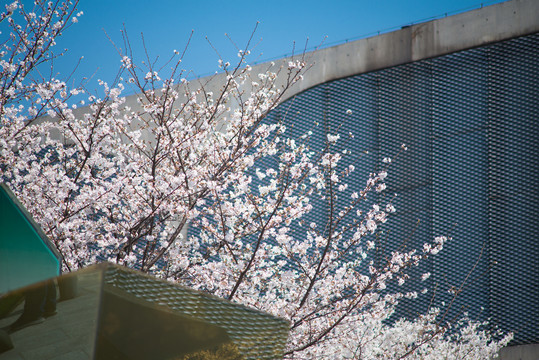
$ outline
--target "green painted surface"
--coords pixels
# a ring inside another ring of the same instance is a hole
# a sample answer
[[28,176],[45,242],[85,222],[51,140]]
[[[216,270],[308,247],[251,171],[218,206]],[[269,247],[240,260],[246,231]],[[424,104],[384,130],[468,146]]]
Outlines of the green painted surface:
[[0,184],[0,294],[43,280],[59,275],[60,267],[59,255],[43,232],[5,184]]

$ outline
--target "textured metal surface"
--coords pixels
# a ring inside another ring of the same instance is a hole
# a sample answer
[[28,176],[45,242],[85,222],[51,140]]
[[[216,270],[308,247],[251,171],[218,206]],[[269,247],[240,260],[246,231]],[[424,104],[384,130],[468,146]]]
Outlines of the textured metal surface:
[[489,137],[489,222],[491,246],[490,255],[492,260],[497,262],[490,275],[490,295],[491,315],[495,321],[505,328],[512,328],[517,332],[516,341],[539,343],[539,165],[539,37],[535,35],[496,45],[489,49],[490,70]]
[[234,342],[245,359],[271,359],[282,358],[288,335],[289,325],[287,321],[252,309],[199,292],[152,278],[125,268],[114,266],[108,266],[104,280],[107,285],[126,292],[153,305],[159,305],[179,314],[223,328]]
[[[357,156],[351,160],[360,170],[352,181],[354,186],[363,187],[366,174],[379,166],[383,157],[395,155],[403,142],[411,149],[391,165],[387,193],[398,195],[394,202],[398,211],[383,230],[384,251],[397,250],[405,241],[408,248],[418,247],[438,235],[451,235],[453,239],[442,253],[415,270],[415,277],[428,270],[434,274],[426,283],[415,282],[405,285],[419,290],[426,285],[430,292],[416,301],[402,303],[396,316],[412,316],[425,309],[435,294],[434,304],[448,303],[453,299],[447,288],[458,288],[467,279],[467,286],[454,303],[450,316],[466,310],[474,320],[490,319],[504,331],[515,331],[514,345],[539,342],[539,88],[539,35],[535,34],[486,46],[350,77],[320,85],[304,92],[279,106],[271,116],[283,117],[287,113],[287,123],[298,129],[310,129],[314,121],[324,125],[316,127],[313,146],[322,148],[325,136],[339,128],[342,136],[352,131],[356,137],[345,145]],[[325,205],[320,203],[318,209],[311,214],[321,223],[327,216]]]

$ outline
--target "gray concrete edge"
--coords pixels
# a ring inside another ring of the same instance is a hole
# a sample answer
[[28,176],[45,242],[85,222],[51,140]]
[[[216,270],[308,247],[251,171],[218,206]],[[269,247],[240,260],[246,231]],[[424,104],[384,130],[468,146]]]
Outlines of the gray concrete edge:
[[[334,80],[439,56],[534,33],[539,32],[539,0],[510,0],[505,2],[492,5],[447,17],[413,25],[399,30],[298,55],[252,66],[252,75],[269,71],[286,73],[286,68],[290,60],[304,58],[309,67],[305,74],[304,79],[287,90],[281,101],[288,99],[312,87]],[[226,73],[214,75],[191,80],[188,85],[193,90],[202,87],[207,91],[219,94],[226,82]],[[125,104],[135,110],[139,110],[140,106],[137,102],[138,93],[125,97]],[[286,76],[280,76],[277,81],[277,87],[285,86]],[[88,111],[84,107],[75,111],[76,116]],[[246,86],[245,91],[251,90]]]

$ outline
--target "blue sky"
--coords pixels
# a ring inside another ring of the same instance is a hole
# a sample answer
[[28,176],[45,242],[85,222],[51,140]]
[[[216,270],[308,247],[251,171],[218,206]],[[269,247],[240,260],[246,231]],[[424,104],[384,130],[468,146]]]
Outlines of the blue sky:
[[475,0],[362,0],[304,1],[272,0],[268,1],[162,0],[81,0],[79,7],[84,13],[77,24],[69,29],[58,42],[58,47],[70,49],[68,54],[56,64],[56,70],[65,73],[70,72],[80,57],[84,56],[76,74],[76,79],[93,75],[95,80],[90,83],[90,89],[97,88],[96,79],[112,81],[120,65],[120,57],[105,33],[119,46],[123,47],[120,30],[125,25],[133,47],[135,59],[141,61],[145,57],[140,34],[144,34],[147,49],[152,59],[159,55],[162,60],[172,55],[173,50],[183,51],[192,31],[195,31],[183,62],[183,68],[193,71],[189,77],[209,75],[217,70],[218,56],[205,39],[206,35],[225,59],[232,62],[237,60],[235,47],[225,35],[226,32],[239,47],[244,47],[258,20],[259,24],[254,37],[256,47],[252,50],[251,63],[281,57],[291,52],[295,41],[297,49],[303,49],[308,38],[308,49],[322,44],[324,47],[397,29],[404,25],[420,22],[501,2],[502,0],[481,1]]

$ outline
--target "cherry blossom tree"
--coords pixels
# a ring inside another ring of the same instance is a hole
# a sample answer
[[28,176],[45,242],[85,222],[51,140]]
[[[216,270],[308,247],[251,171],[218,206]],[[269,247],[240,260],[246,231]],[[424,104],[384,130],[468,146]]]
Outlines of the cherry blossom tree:
[[[247,62],[249,44],[238,52],[239,61],[234,65],[219,59],[223,82],[217,91],[210,91],[206,83],[186,80],[181,65],[182,55],[176,51],[161,69],[149,58],[138,66],[126,36],[119,75],[110,83],[101,81],[103,96],[92,94],[83,85],[70,87],[64,79],[43,76],[45,68],[56,55],[52,51],[55,39],[83,13],[76,11],[77,1],[56,1],[48,2],[36,1],[31,11],[15,1],[7,6],[0,19],[11,30],[0,48],[0,176],[15,192],[61,253],[65,270],[71,271],[99,261],[115,262],[286,318],[291,325],[286,358],[415,359],[490,359],[512,338],[489,330],[488,324],[475,322],[464,316],[457,321],[447,319],[447,309],[431,307],[428,312],[414,319],[392,319],[399,299],[421,297],[420,281],[418,292],[388,291],[388,284],[402,285],[409,280],[408,271],[427,258],[436,255],[450,239],[443,236],[425,240],[424,248],[403,252],[393,252],[375,260],[373,255],[379,248],[373,237],[395,210],[390,200],[375,195],[384,193],[390,160],[369,175],[364,186],[348,180],[356,169],[341,146],[347,136],[334,129],[321,149],[311,146],[312,132],[292,134],[285,120],[273,121],[267,116],[308,68],[304,53],[293,57],[284,64],[270,64],[264,72],[255,74]],[[307,222],[308,215],[321,203],[327,210],[327,218]],[[136,90],[136,104],[129,106],[122,94],[126,86]],[[159,70],[166,67],[168,72],[164,77]]]

